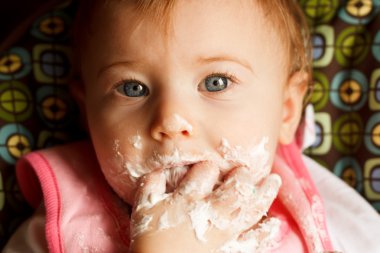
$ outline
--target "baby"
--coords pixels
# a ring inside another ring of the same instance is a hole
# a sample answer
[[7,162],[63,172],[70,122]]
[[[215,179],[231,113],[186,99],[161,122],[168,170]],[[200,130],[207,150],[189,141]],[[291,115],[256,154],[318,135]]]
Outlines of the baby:
[[[137,252],[179,252],[187,248],[197,252],[212,252],[218,249],[227,253],[237,237],[252,237],[253,248],[259,248],[273,232],[254,227],[268,211],[282,182],[277,175],[269,175],[277,143],[291,143],[301,115],[303,97],[309,81],[307,56],[300,22],[302,18],[293,0],[280,3],[264,1],[110,1],[91,6],[90,23],[83,23],[80,47],[84,105],[91,137],[100,165],[107,181],[121,198],[130,204],[135,203],[132,224],[132,248]],[[265,226],[276,226],[275,220],[267,220]],[[190,236],[194,227],[196,237]],[[176,244],[171,238],[176,235]]]
[[[32,167],[41,182],[46,212],[46,245],[41,244],[52,252],[219,252],[324,252],[333,250],[325,222],[325,213],[318,193],[301,159],[300,139],[295,139],[302,113],[304,97],[310,85],[310,48],[308,31],[301,11],[294,0],[208,0],[196,1],[98,0],[83,2],[79,10],[74,49],[81,80],[72,85],[73,91],[86,117],[91,143],[79,143],[31,154],[19,162],[18,168],[21,187],[27,196],[26,177]],[[53,196],[49,192],[52,187],[57,194]],[[130,214],[125,202],[132,207]],[[108,184],[118,197],[113,196]]]

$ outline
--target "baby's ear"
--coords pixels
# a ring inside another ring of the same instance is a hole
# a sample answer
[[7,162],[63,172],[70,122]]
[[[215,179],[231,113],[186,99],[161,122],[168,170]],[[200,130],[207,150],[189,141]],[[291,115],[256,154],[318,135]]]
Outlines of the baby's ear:
[[310,79],[309,74],[304,71],[298,71],[293,73],[288,80],[287,85],[284,89],[283,112],[281,129],[280,130],[279,142],[282,144],[290,144],[293,140],[302,114],[304,97],[307,90]]

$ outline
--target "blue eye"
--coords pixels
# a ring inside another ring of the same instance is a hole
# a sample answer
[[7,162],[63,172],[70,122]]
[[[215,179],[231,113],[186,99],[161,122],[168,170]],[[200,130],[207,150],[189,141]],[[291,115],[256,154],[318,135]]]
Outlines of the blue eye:
[[216,92],[221,91],[227,88],[229,84],[229,81],[227,77],[219,76],[209,76],[204,80],[204,84],[207,91],[212,92]]
[[146,96],[149,94],[149,90],[147,86],[137,81],[123,81],[117,88],[116,90],[120,93],[126,96],[131,97],[141,97]]

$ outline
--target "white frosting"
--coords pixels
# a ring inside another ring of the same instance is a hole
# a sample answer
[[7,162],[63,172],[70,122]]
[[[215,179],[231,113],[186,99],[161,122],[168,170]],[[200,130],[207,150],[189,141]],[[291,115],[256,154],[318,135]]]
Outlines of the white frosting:
[[137,136],[133,136],[129,138],[129,141],[132,146],[137,149],[140,150],[142,149],[142,139],[140,135],[135,135]]
[[189,212],[189,215],[191,220],[192,226],[195,232],[197,239],[203,242],[207,241],[205,237],[204,237],[207,230],[210,226],[209,222],[213,213],[211,206],[208,202],[199,202],[194,205]]
[[234,240],[230,241],[224,245],[223,246],[220,250],[219,252],[222,253],[256,253],[256,249],[258,245],[258,243],[256,240],[252,239],[250,240],[242,241]]
[[[115,173],[115,177],[119,176],[120,175],[127,175],[130,179],[132,182],[136,182],[138,178],[139,178],[149,172],[149,171],[146,167],[142,166],[140,162],[136,161],[126,161],[125,157],[123,155],[120,150],[120,140],[114,140],[113,151],[114,151],[115,157],[120,165],[121,163],[121,168]],[[138,159],[138,157],[134,157],[134,159]]]
[[174,148],[171,153],[167,154],[162,154],[156,153],[150,158],[146,160],[145,165],[150,168],[168,168],[176,166],[179,166],[183,164],[187,164],[194,163],[205,160],[215,160],[215,153],[214,155],[207,152],[203,152],[199,154],[187,154],[182,151],[178,148]]
[[143,233],[148,230],[149,226],[153,219],[153,217],[149,215],[145,215],[141,220],[135,221],[133,219],[134,225],[133,223],[134,227],[132,238],[134,238],[140,234]]
[[275,218],[271,218],[259,224],[259,229],[251,230],[245,233],[240,237],[230,241],[223,245],[219,252],[220,253],[260,253],[267,252],[271,249],[275,247],[277,243],[276,240],[280,231],[280,227],[281,223],[279,219]]
[[183,222],[184,222],[185,218],[185,217],[183,214],[179,215],[175,214],[174,217],[170,217],[168,212],[166,210],[163,215],[160,217],[158,225],[158,230],[162,230],[172,228],[170,227],[174,227]]
[[[265,137],[257,144],[247,148],[239,146],[232,146],[226,139],[222,139],[221,144],[217,149],[217,153],[204,153],[199,155],[187,154],[183,152],[178,148],[174,148],[171,153],[167,154],[154,153],[152,157],[141,162],[137,161],[126,161],[120,151],[119,142],[117,139],[114,145],[115,156],[122,161],[124,171],[134,182],[147,173],[159,168],[164,170],[164,174],[166,182],[167,192],[172,192],[177,186],[189,169],[189,164],[199,163],[201,161],[212,161],[223,171],[227,171],[237,166],[243,166],[247,167],[247,173],[254,173],[254,176],[261,179],[270,173],[270,168],[268,164],[270,155],[266,147],[269,138]],[[257,194],[258,189],[250,182],[245,182],[241,179],[233,177],[223,184],[232,184],[232,187],[237,190],[237,198],[235,203],[229,203],[230,206],[242,207],[235,217],[229,219],[217,216],[218,211],[213,208],[210,203],[203,201],[196,201],[194,205],[190,205],[186,211],[189,217],[197,239],[203,242],[207,241],[206,233],[210,226],[213,226],[220,229],[229,229],[230,226],[236,230],[245,226],[252,221],[251,215],[255,215],[260,219],[262,215],[265,215],[265,211],[253,213],[251,209],[244,210],[244,206],[248,206],[245,202],[256,200],[253,196],[263,196],[267,198],[277,189],[264,189],[265,195]],[[260,245],[253,239],[242,241],[232,241],[225,245],[221,252],[256,252],[247,250],[256,249]],[[177,213],[172,213],[173,220],[169,219],[171,217],[166,211],[160,218],[158,222],[158,230],[167,229],[176,225],[183,221],[184,217],[175,217]],[[140,205],[137,210],[142,207],[149,208],[153,206],[158,202],[167,199],[175,201],[168,197],[173,195],[167,194],[151,194],[140,201]],[[149,226],[152,220],[152,216],[146,216],[134,226],[135,235],[144,232]],[[192,129],[191,125],[177,114],[172,117],[175,119],[174,123],[185,127],[190,132]],[[130,138],[130,143],[137,149],[142,148],[141,137],[137,135]],[[189,184],[182,193],[186,194],[190,193],[197,189],[197,184]],[[260,231],[265,230],[272,229],[276,226],[268,224],[260,226]],[[219,197],[221,201],[226,197],[222,191]],[[260,201],[258,201],[258,210],[260,210]]]
[[[166,199],[170,196],[169,195],[164,193],[164,194],[159,193],[160,191],[156,192],[152,192],[148,194],[144,195],[142,195],[140,200],[139,201],[139,205],[135,207],[137,211],[143,208],[149,209],[150,208],[157,204],[157,203]],[[160,181],[164,180],[163,176],[165,175],[161,174],[161,179],[158,180]]]
[[172,192],[179,184],[180,180],[181,181],[188,170],[189,168],[189,166],[179,166],[169,169],[165,170],[166,181],[167,189],[168,192]]
[[192,164],[197,163],[204,160],[208,160],[208,159],[213,156],[206,153],[199,155],[185,154],[178,149],[179,148],[174,148],[171,154],[161,154],[155,153],[152,157],[147,159],[143,162],[134,162],[132,161],[124,162],[123,166],[125,174],[128,174],[132,181],[135,182],[142,176],[156,169],[160,168],[165,170],[166,181],[168,188],[168,192],[170,192],[177,187],[179,183],[190,167],[185,164]]
[[240,165],[246,166],[253,169],[262,169],[267,168],[269,159],[269,153],[266,146],[269,141],[268,137],[263,137],[259,144],[253,146],[249,148],[243,148],[240,146],[231,146],[228,141],[224,138],[222,138],[221,144],[218,150],[221,155],[226,161],[235,163],[236,165]]
[[120,140],[114,140],[113,149],[114,153],[115,151],[115,157],[118,159],[122,159],[123,161],[123,156],[120,151]]
[[161,230],[167,229],[171,227],[171,224],[170,226],[169,221],[168,212],[166,212],[160,217],[159,222],[159,224],[158,229]]

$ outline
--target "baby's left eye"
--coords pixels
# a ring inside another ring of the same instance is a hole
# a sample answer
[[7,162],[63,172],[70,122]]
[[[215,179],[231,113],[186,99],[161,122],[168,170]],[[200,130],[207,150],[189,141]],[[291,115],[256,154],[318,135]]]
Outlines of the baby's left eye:
[[148,87],[144,84],[138,81],[131,80],[129,81],[123,81],[116,87],[116,91],[125,96],[134,98],[147,96],[149,95],[149,91]]
[[206,90],[209,92],[217,92],[221,91],[225,89],[229,86],[229,80],[227,77],[220,75],[213,75],[205,78],[201,85],[200,90]]

